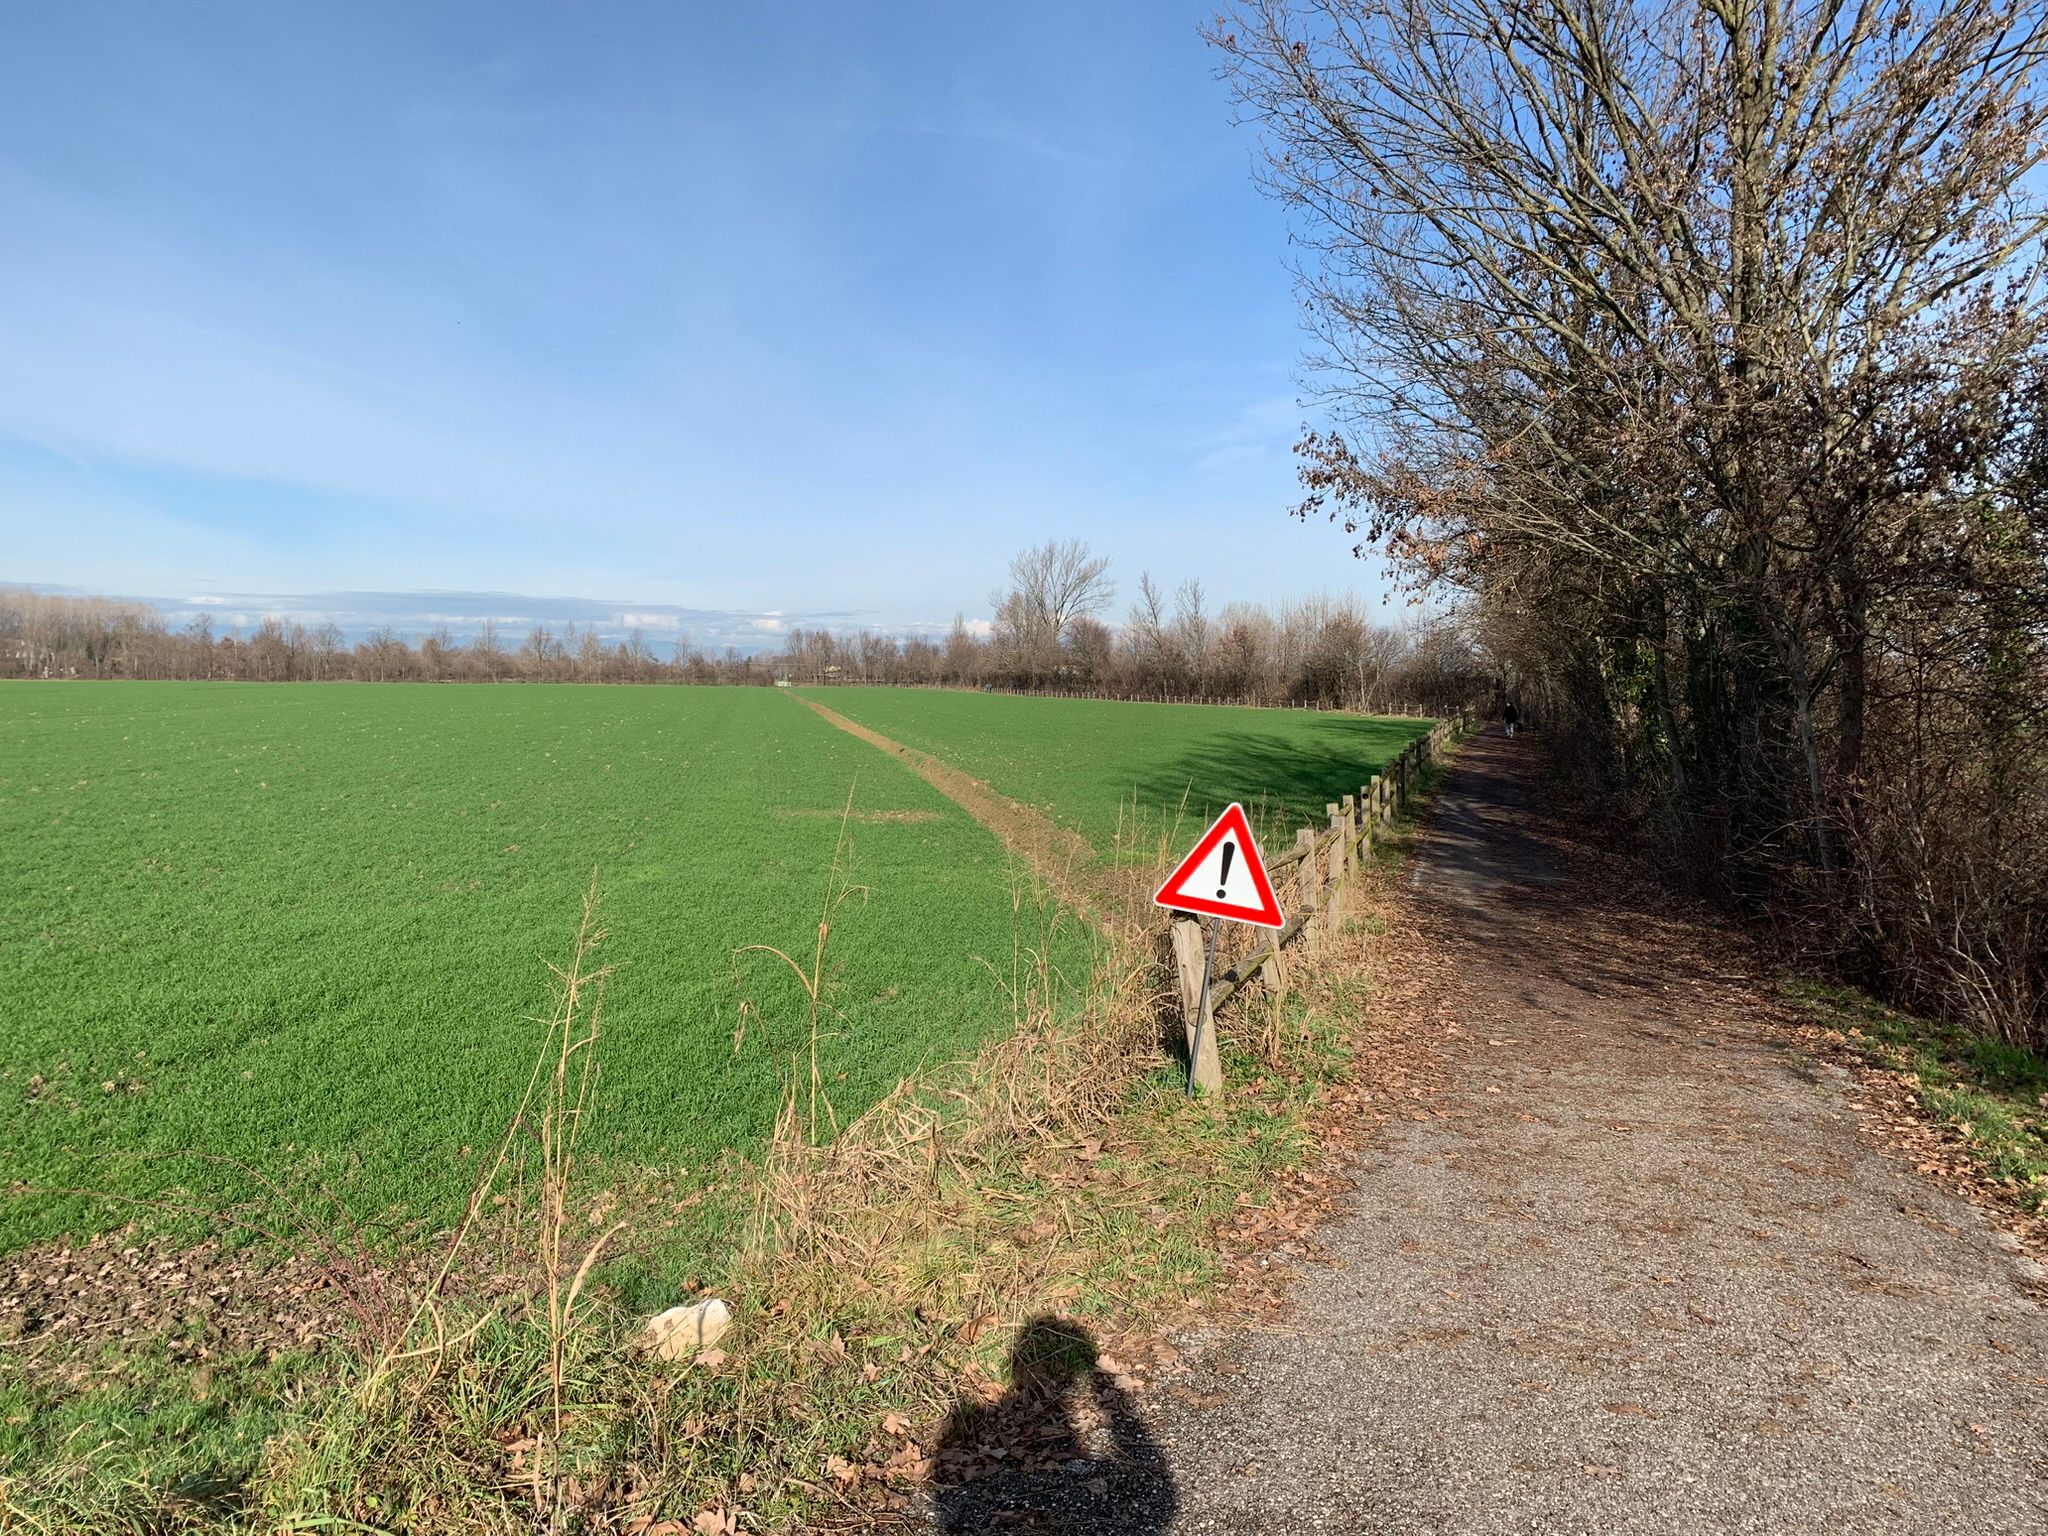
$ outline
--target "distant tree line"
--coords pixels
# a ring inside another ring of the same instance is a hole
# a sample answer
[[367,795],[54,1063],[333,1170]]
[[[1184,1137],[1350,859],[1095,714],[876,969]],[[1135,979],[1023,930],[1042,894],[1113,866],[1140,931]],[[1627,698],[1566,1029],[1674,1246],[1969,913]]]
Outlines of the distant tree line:
[[1639,806],[1681,870],[1854,980],[2037,1049],[2048,1049],[2048,263],[2040,170],[2048,151],[2048,102],[2040,85],[2048,12],[2031,0],[1954,0],[1844,5],[1831,0],[1241,0],[1210,31],[1243,112],[1267,138],[1265,179],[1311,252],[1303,287],[1335,429],[1303,442],[1304,514],[1328,514],[1466,610],[1480,641],[1586,777]]
[[864,631],[847,637],[822,630],[792,631],[778,665],[794,681],[964,686],[1023,691],[1066,691],[1128,699],[1184,699],[1447,713],[1486,694],[1491,681],[1459,626],[1442,622],[1374,623],[1354,598],[1311,597],[1275,608],[1234,602],[1212,613],[1200,582],[1184,581],[1169,598],[1147,573],[1119,628],[1103,620],[1115,597],[1106,561],[1077,541],[1026,549],[1011,562],[1009,586],[991,595],[994,618],[985,636],[957,621],[947,638],[896,641]]
[[713,655],[683,640],[660,656],[641,631],[610,641],[588,627],[536,625],[510,636],[488,620],[462,640],[443,627],[412,638],[385,627],[351,643],[339,628],[267,617],[248,633],[217,633],[205,614],[175,627],[149,604],[0,588],[0,677],[202,679],[260,682],[570,682],[656,684],[878,684],[1075,692],[1132,699],[1175,698],[1447,713],[1483,693],[1488,681],[1460,628],[1439,622],[1373,623],[1353,598],[1315,597],[1273,608],[1235,602],[1211,614],[1199,582],[1184,582],[1169,599],[1147,574],[1120,629],[1103,621],[1114,595],[1106,561],[1071,541],[1026,550],[1011,562],[1009,587],[992,595],[993,622],[971,628],[962,616],[945,637],[796,628],[776,654],[744,655],[731,646]]
[[17,588],[0,588],[0,676],[254,681],[488,682],[519,681],[766,683],[774,680],[770,663],[729,650],[715,660],[685,645],[662,659],[639,630],[618,641],[604,641],[594,629],[539,624],[512,636],[487,619],[466,639],[458,640],[445,625],[411,638],[385,626],[352,643],[332,622],[313,627],[271,616],[247,634],[216,634],[212,619],[204,613],[175,628],[151,605],[127,601],[46,594]]

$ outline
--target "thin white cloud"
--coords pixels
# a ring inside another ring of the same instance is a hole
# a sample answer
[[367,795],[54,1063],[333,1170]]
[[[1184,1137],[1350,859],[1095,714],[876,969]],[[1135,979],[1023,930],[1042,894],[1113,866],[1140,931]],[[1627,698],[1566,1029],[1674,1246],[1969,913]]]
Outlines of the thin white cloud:
[[1197,474],[1207,474],[1235,463],[1287,454],[1299,431],[1302,411],[1293,397],[1271,397],[1242,406],[1232,418],[1212,433],[1205,448],[1196,457],[1192,467]]

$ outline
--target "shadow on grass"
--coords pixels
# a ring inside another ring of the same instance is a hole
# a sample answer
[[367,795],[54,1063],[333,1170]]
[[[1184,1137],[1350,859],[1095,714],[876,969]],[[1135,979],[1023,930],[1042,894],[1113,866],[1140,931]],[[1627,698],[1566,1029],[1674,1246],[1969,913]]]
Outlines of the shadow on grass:
[[1132,782],[1138,802],[1170,815],[1186,796],[1187,821],[1204,824],[1233,799],[1246,805],[1262,843],[1274,849],[1299,826],[1322,823],[1326,805],[1358,790],[1425,727],[1336,715],[1314,719],[1308,730],[1283,734],[1251,728],[1214,735],[1155,764]]
[[1178,1496],[1170,1470],[1128,1396],[1099,1368],[1096,1344],[1088,1329],[1068,1319],[1042,1315],[1023,1326],[1011,1352],[1012,1387],[996,1403],[962,1402],[945,1425],[936,1461],[935,1510],[939,1530],[960,1535],[1007,1529],[1150,1536],[1167,1530],[1178,1510]]

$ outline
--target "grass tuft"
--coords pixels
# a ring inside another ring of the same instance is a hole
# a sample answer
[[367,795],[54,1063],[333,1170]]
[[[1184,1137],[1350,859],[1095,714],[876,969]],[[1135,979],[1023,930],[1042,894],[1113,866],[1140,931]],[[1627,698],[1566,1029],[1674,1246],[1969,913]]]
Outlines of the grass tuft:
[[2036,1214],[2048,1213],[2048,1060],[2006,1042],[1986,1038],[1954,1024],[1944,1024],[1895,1010],[1850,987],[1799,979],[1786,984],[1787,994],[1820,1023],[1873,1063],[1899,1073],[1931,1117],[1956,1129],[1973,1162],[2023,1209]]

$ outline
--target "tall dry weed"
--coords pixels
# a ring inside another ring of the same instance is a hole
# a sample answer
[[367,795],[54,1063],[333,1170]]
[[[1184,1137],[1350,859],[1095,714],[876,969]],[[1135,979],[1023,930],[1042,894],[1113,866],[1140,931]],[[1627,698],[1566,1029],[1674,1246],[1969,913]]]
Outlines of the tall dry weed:
[[[843,905],[860,897],[848,809],[823,883],[814,938],[805,953],[746,947],[799,980],[795,1011],[778,1018],[749,1001],[745,1030],[777,1059],[782,1091],[774,1131],[757,1156],[725,1167],[721,1195],[742,1213],[736,1246],[714,1277],[736,1320],[720,1348],[685,1363],[659,1362],[626,1348],[631,1320],[611,1308],[591,1278],[617,1227],[577,1252],[568,1239],[579,1139],[589,1133],[604,973],[592,889],[525,1098],[411,1322],[406,1346],[380,1362],[318,1453],[300,1457],[296,1488],[380,1487],[381,1508],[437,1509],[447,1529],[630,1530],[634,1521],[770,1522],[799,1508],[900,1498],[923,1465],[904,1424],[935,1421],[995,1369],[1006,1328],[1044,1310],[1134,1318],[1192,1281],[1203,1231],[1230,1211],[1263,1160],[1285,1155],[1287,1117],[1300,1115],[1314,1075],[1286,1058],[1308,1038],[1280,1016],[1226,1025],[1240,1049],[1259,1033],[1275,1068],[1267,1098],[1236,1119],[1187,1106],[1161,1043],[1173,997],[1146,901],[1170,850],[1120,863],[1117,904],[1088,942],[1086,970],[1063,970],[1077,918],[1021,866],[1014,875],[1011,953],[987,959],[1006,996],[1010,1029],[970,1058],[918,1074],[842,1125],[825,1090],[820,1043],[843,1030],[858,1048],[859,1013],[834,995],[831,944]],[[476,1308],[439,1288],[480,1226],[495,1239],[508,1223],[525,1232],[540,1299],[523,1314]],[[362,1520],[369,1508],[357,1494],[288,1511]]]

